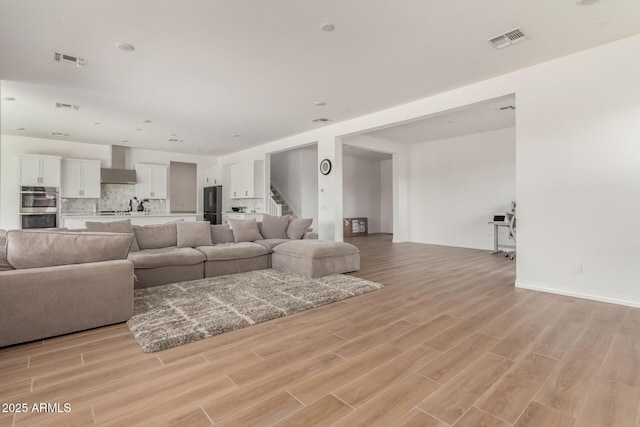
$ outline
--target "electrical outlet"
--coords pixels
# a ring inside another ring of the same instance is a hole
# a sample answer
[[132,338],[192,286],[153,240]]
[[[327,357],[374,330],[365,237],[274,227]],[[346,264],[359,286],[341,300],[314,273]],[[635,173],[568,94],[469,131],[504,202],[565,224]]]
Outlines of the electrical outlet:
[[574,267],[574,273],[578,275],[582,275],[583,273],[583,264],[575,264]]

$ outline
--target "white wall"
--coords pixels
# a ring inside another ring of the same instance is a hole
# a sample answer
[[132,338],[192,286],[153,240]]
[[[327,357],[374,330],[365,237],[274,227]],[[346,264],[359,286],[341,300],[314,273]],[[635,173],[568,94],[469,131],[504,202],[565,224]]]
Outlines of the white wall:
[[[511,201],[515,199],[516,184],[515,180],[516,144],[515,127],[493,131],[412,145],[410,149],[410,188],[411,212],[410,221],[413,241],[433,244],[481,249],[493,249],[493,227],[487,224],[494,212],[509,210]],[[508,241],[508,229],[500,227],[502,243],[514,245],[513,241]]]
[[343,214],[345,218],[362,217],[368,217],[368,233],[379,233],[381,229],[381,162],[377,160],[368,159],[360,157],[345,155],[343,159],[343,176],[344,196]]
[[[27,154],[57,155],[65,158],[76,158],[101,160],[104,168],[110,166],[110,146],[102,145],[62,141],[6,135],[0,135],[0,229],[12,229],[19,228],[19,155]],[[171,160],[190,163],[196,163],[198,167],[198,188],[202,188],[202,169],[216,164],[216,158],[212,157],[138,149],[130,149],[127,160],[127,167],[132,168],[135,163],[163,164],[168,165]],[[202,195],[198,191],[198,212],[202,212]]]
[[316,171],[317,157],[317,145],[312,146],[275,153],[270,156],[270,171],[271,181],[293,209],[299,216],[314,219],[313,228],[318,224],[318,175]]
[[380,177],[380,232],[385,233],[393,233],[393,163],[392,159],[380,161],[381,172]]

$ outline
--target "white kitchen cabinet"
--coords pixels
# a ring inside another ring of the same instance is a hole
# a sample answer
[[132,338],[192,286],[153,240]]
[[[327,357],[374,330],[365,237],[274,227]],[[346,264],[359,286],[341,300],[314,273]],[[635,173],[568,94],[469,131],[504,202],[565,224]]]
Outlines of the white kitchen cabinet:
[[203,171],[203,178],[204,186],[213,186],[222,185],[223,181],[222,179],[223,173],[223,166],[214,166],[209,168],[208,168]]
[[140,199],[166,199],[168,192],[167,187],[168,167],[161,165],[135,164],[137,184],[136,185],[136,196]]
[[66,198],[101,198],[100,175],[101,161],[97,160],[69,159],[63,159],[61,173],[61,197]]
[[250,219],[254,218],[258,222],[262,221],[263,215],[262,213],[242,213],[230,212],[226,212],[222,214],[222,224],[229,224],[229,219]]
[[60,169],[61,157],[54,156],[24,155],[20,157],[20,184],[26,186],[37,186],[60,187]]
[[252,161],[248,162],[231,165],[230,170],[230,199],[255,198],[259,198],[263,197],[264,176],[264,165],[263,161]]

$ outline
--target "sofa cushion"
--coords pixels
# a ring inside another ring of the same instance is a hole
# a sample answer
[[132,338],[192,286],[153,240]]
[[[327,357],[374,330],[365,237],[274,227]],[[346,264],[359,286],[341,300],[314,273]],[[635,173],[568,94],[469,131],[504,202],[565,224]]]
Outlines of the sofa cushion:
[[78,232],[59,232],[12,230],[7,232],[7,260],[15,269],[21,269],[73,264],[79,264],[104,261],[126,259],[133,237],[129,234],[120,233]]
[[251,219],[230,219],[229,222],[233,231],[234,237],[234,242],[252,242],[256,240],[262,240],[263,238],[258,229],[258,225],[254,217]]
[[274,247],[282,243],[289,241],[289,239],[264,239],[262,240],[256,240],[254,243],[260,244],[266,248],[270,251],[272,251]]
[[133,226],[134,234],[140,249],[154,249],[168,247],[173,247],[177,246],[177,221],[163,224],[140,226]]
[[181,248],[186,247],[193,247],[205,245],[211,245],[212,243],[210,228],[210,223],[207,221],[185,221],[177,223],[177,247]]
[[308,240],[291,240],[275,246],[273,250],[276,253],[295,257],[316,259],[338,257],[359,254],[358,248],[353,245],[347,243],[330,241]]
[[233,232],[228,224],[222,225],[211,225],[210,227],[211,235],[211,239],[213,244],[222,243],[234,242],[234,236]]
[[232,260],[250,258],[268,254],[269,250],[262,245],[251,242],[240,242],[238,243],[224,243],[211,246],[202,246],[195,248],[203,253],[208,261]]
[[147,249],[136,252],[130,252],[127,259],[133,263],[135,268],[152,268],[174,266],[193,265],[199,263],[204,262],[206,258],[202,252],[192,248],[164,247],[166,248]]
[[287,237],[290,239],[298,240],[302,238],[305,233],[309,228],[313,220],[312,218],[294,218],[290,220],[287,230]]
[[288,216],[274,216],[267,214],[263,214],[262,224],[260,232],[265,239],[288,239],[287,231],[291,217],[287,215]]
[[135,237],[130,219],[125,219],[125,220],[106,222],[90,222],[88,221],[85,223],[86,231],[95,232],[131,233],[134,236],[130,251],[138,251],[139,249],[136,238]]

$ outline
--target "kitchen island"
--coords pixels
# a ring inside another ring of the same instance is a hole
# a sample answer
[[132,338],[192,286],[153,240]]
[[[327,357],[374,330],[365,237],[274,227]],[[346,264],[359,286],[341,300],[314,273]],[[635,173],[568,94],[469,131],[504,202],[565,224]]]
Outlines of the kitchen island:
[[125,219],[131,219],[132,225],[146,225],[161,224],[169,222],[181,220],[188,221],[196,221],[198,217],[196,213],[181,213],[159,212],[149,212],[141,214],[125,212],[126,213],[61,213],[61,227],[73,229],[85,228],[86,222],[108,222],[117,221]]

